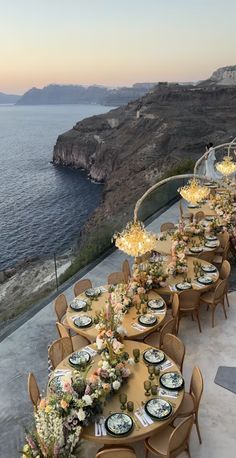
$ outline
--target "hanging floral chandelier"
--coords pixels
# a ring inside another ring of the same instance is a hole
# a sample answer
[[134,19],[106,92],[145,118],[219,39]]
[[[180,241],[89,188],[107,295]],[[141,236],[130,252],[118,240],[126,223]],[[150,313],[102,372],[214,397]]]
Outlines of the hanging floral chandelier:
[[129,222],[126,227],[122,232],[114,234],[113,239],[117,248],[129,255],[135,257],[141,256],[150,251],[155,250],[157,240],[155,235],[147,231],[144,226],[142,222],[136,221],[138,222]]
[[178,191],[183,198],[188,202],[194,205],[195,205],[202,201],[206,199],[210,191],[207,187],[202,185],[194,178],[193,178],[184,186],[178,189]]
[[223,158],[223,161],[216,163],[216,168],[219,172],[225,176],[228,176],[232,174],[236,171],[236,163],[232,161],[232,157],[228,155]]

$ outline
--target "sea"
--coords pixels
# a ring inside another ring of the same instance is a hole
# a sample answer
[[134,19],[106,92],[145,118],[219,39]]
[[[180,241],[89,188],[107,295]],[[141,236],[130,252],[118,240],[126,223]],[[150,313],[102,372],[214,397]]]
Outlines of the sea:
[[53,151],[58,135],[72,128],[75,123],[90,116],[107,112],[113,108],[99,105],[77,105],[33,106],[0,105],[0,271],[13,266],[27,258],[42,257],[48,257],[54,254],[58,255],[71,248],[79,237],[80,231],[91,213],[100,203],[103,189],[103,185],[92,183],[87,177],[86,172],[63,167],[55,166],[51,163]]

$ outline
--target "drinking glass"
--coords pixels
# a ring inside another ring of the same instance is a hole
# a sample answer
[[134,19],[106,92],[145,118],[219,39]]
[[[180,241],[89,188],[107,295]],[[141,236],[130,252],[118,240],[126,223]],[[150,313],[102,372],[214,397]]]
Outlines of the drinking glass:
[[147,314],[147,306],[145,306],[147,305],[143,306],[142,311],[143,316],[144,315]]
[[135,363],[138,363],[140,358],[140,349],[136,348],[134,349],[133,350],[133,354]]
[[126,393],[120,393],[119,396],[120,404],[121,402],[120,408],[121,410],[125,410],[126,409],[127,395]]
[[151,385],[151,393],[153,396],[157,395],[157,385],[153,385],[152,387]]
[[136,305],[136,311],[137,309],[136,314],[139,315],[140,314],[141,304],[139,303],[137,304]]
[[160,375],[160,368],[157,366],[155,366],[154,369],[154,373],[156,377],[159,377]]
[[149,376],[149,380],[153,380],[154,378],[154,373],[155,369],[153,365],[149,365],[148,368]]
[[144,381],[145,396],[150,396],[151,381],[149,380],[148,380]]
[[134,408],[134,403],[132,401],[128,401],[127,404],[127,409],[129,412],[133,412]]

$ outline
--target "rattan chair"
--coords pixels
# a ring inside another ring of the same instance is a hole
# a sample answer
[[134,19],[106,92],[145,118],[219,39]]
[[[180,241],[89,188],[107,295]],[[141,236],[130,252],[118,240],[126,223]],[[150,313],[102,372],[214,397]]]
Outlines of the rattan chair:
[[163,352],[167,354],[176,364],[182,373],[183,368],[183,364],[185,355],[185,346],[181,340],[176,336],[172,334],[165,334],[163,340],[162,348]]
[[179,296],[179,319],[178,323],[180,324],[180,321],[182,317],[186,314],[191,314],[192,318],[195,314],[198,324],[199,330],[201,333],[201,328],[199,316],[200,302],[200,295],[201,293],[197,290],[190,289],[192,290],[187,290],[180,293]]
[[229,242],[230,238],[229,233],[226,231],[225,231],[217,236],[220,242],[220,246],[216,251],[217,254],[221,254],[223,253],[226,246]]
[[28,391],[29,397],[34,407],[37,407],[41,399],[40,393],[36,379],[33,373],[30,372],[28,376]]
[[203,260],[210,263],[213,263],[213,261],[215,257],[215,250],[211,250],[207,251],[203,251],[198,255],[198,259]]
[[75,351],[88,345],[92,343],[89,340],[82,336],[78,334],[74,335],[75,336],[70,336],[69,331],[64,325],[58,322],[57,321],[56,325],[58,333],[60,338],[69,337],[71,338],[72,343],[73,351]]
[[175,458],[185,450],[189,458],[191,458],[189,446],[189,441],[194,419],[193,415],[184,420],[175,427],[169,425],[164,428],[165,429],[161,428],[159,432],[146,439],[145,438],[145,443],[146,453],[145,458],[148,458],[149,451],[161,458]]
[[90,288],[92,288],[92,284],[90,280],[88,279],[82,279],[75,283],[74,288],[74,296],[76,297],[83,293],[86,290]]
[[63,337],[53,342],[50,346],[48,350],[48,354],[49,358],[51,361],[53,369],[54,369],[59,365],[61,361],[71,354],[73,351],[72,342],[70,337]]
[[221,267],[219,275],[219,278],[222,280],[227,280],[226,285],[225,295],[228,307],[230,306],[228,296],[228,288],[229,286],[228,281],[231,271],[231,266],[228,260],[224,260]]
[[128,282],[131,277],[131,271],[130,266],[128,260],[124,260],[124,261],[122,265],[122,271],[124,275],[125,279],[125,282],[128,283]]
[[202,374],[198,367],[194,367],[191,378],[189,392],[185,392],[183,400],[177,413],[177,418],[181,417],[189,417],[190,415],[194,415],[194,422],[196,426],[199,442],[202,443],[202,441],[199,426],[198,417],[199,407],[203,391],[204,384]]
[[66,316],[65,316],[68,305],[66,297],[64,294],[60,294],[55,300],[54,305],[55,312],[57,316],[58,321],[62,323],[66,326],[69,327],[67,321]]
[[213,260],[213,262],[218,268],[222,265],[223,261],[228,259],[228,254],[230,246],[230,245],[229,241],[225,246],[224,250],[223,251],[220,255],[218,254],[216,254]]
[[212,327],[214,327],[214,318],[215,310],[217,305],[220,304],[222,305],[225,317],[226,320],[227,318],[224,301],[225,294],[227,283],[227,279],[224,280],[220,280],[216,285],[214,289],[202,294],[200,298],[201,303],[203,303],[207,305],[212,311]]
[[128,446],[121,446],[123,445],[109,448],[105,447],[99,450],[97,453],[95,458],[137,458],[137,456],[133,448],[132,448]]
[[123,283],[126,283],[125,278],[125,276],[123,272],[113,272],[108,276],[107,281],[109,285],[115,285]]
[[196,223],[198,223],[205,218],[205,213],[202,211],[198,211],[195,215],[195,219]]
[[179,297],[177,293],[176,292],[173,296],[172,301],[172,306],[171,313],[173,318],[176,318],[177,326],[177,332],[178,330],[179,311]]
[[155,331],[150,334],[144,338],[143,342],[154,347],[162,348],[163,344],[163,340],[166,333],[176,335],[177,329],[177,322],[176,318],[172,318],[165,322],[165,323],[162,327],[159,332]]
[[175,229],[175,227],[174,223],[170,222],[165,222],[167,223],[163,223],[160,228],[160,231],[163,232],[173,230]]

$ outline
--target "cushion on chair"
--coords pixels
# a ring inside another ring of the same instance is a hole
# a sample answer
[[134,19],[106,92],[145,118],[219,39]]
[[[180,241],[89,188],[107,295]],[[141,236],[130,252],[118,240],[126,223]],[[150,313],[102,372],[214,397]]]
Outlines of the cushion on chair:
[[178,408],[177,416],[189,416],[193,413],[195,409],[194,402],[192,397],[189,393],[185,392],[183,400],[179,409]]
[[172,433],[174,429],[174,428],[168,425],[164,430],[162,429],[154,435],[147,439],[148,444],[155,450],[161,454],[166,455],[169,441],[169,438]]

